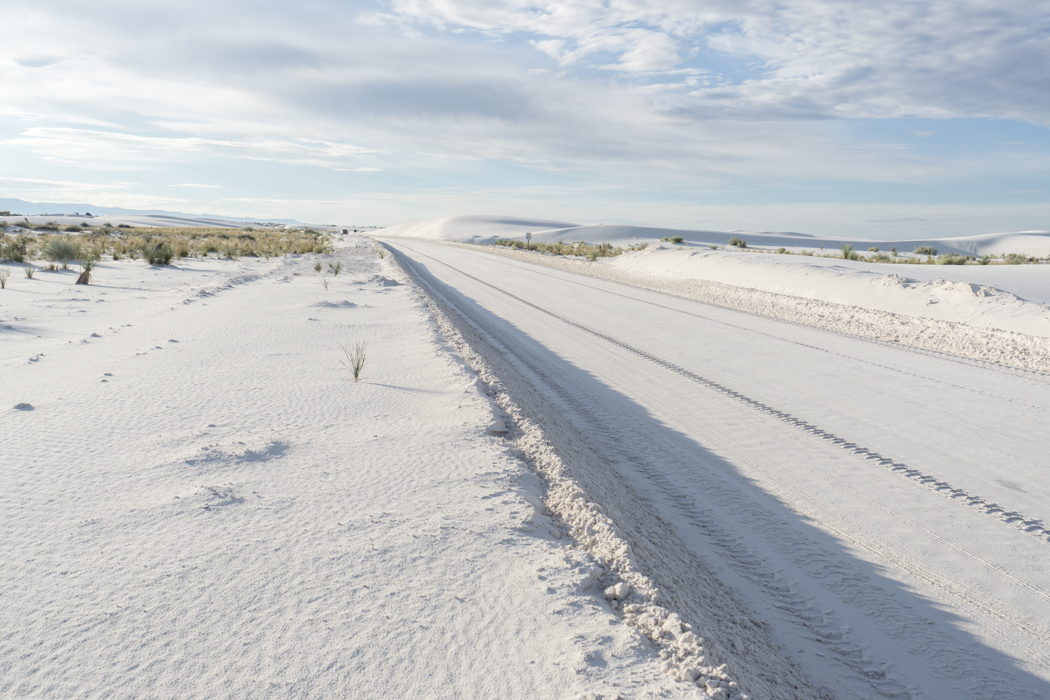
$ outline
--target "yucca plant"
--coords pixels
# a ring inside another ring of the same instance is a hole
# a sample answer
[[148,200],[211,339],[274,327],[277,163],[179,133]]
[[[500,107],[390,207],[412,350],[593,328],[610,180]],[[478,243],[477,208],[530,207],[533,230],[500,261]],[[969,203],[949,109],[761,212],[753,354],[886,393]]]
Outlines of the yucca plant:
[[84,258],[81,263],[82,270],[75,284],[80,285],[88,285],[90,282],[91,274],[96,262],[96,258],[88,256]]

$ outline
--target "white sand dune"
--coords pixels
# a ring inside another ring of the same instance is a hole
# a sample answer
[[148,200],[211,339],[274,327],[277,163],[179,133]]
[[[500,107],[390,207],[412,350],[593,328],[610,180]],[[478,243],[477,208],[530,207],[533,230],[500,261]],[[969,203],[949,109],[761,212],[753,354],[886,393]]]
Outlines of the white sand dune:
[[528,231],[538,237],[539,232],[555,229],[567,229],[579,226],[571,223],[541,219],[504,216],[474,215],[461,215],[403,224],[389,227],[383,230],[383,235],[485,244],[490,244],[501,238],[524,238]]
[[537,219],[522,219],[513,217],[472,215],[451,217],[403,224],[386,229],[383,235],[475,243],[491,243],[500,238],[523,238],[528,230],[536,242],[579,241],[625,245],[657,241],[663,238],[679,236],[689,243],[726,245],[731,238],[744,238],[750,246],[773,248],[782,247],[818,250],[822,247],[834,250],[848,243],[861,251],[877,245],[882,250],[897,249],[902,252],[910,252],[921,246],[932,245],[943,253],[990,254],[1021,253],[1043,257],[1050,255],[1050,231],[1037,231],[994,233],[956,238],[882,240],[878,239],[847,237],[817,237],[802,233],[782,232],[689,230],[625,225],[581,225]]

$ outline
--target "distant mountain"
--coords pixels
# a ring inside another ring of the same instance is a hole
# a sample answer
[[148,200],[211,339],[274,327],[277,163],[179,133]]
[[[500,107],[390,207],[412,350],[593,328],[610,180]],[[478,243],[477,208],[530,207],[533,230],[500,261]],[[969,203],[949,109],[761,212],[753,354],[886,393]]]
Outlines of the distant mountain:
[[138,215],[171,216],[192,218],[203,217],[234,222],[271,223],[291,224],[295,225],[303,223],[293,219],[263,219],[248,217],[234,217],[206,214],[189,214],[160,210],[144,210],[109,207],[102,207],[81,203],[35,203],[13,198],[0,198],[0,211],[9,211],[13,214],[28,216],[38,215],[81,214],[90,213],[95,216],[110,215]]

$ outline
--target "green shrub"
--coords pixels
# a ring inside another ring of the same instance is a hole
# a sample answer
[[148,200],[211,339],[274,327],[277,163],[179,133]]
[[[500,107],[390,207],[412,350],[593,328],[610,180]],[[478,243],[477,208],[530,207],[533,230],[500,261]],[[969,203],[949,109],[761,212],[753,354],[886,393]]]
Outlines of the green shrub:
[[778,254],[787,254],[788,250],[784,247],[779,247],[776,252]]
[[742,249],[747,248],[747,244],[745,240],[736,237],[732,237],[728,242],[729,246],[734,246]]
[[869,252],[873,252],[876,253],[880,252],[878,247],[874,246],[873,246],[868,249]]
[[846,244],[841,247],[842,258],[848,260],[858,260],[858,255],[851,245]]
[[920,246],[913,251],[915,255],[921,255],[936,256],[938,252],[938,249],[930,245],[923,245],[925,246]]
[[41,252],[46,259],[55,262],[61,262],[63,269],[66,269],[69,261],[79,259],[81,252],[81,248],[79,243],[68,238],[51,238],[44,247]]
[[959,254],[943,254],[937,257],[937,264],[946,265],[964,265],[967,261],[967,257]]
[[166,243],[159,243],[155,245],[151,245],[148,243],[142,247],[142,253],[149,265],[159,265],[157,266],[169,265],[174,255],[172,248]]

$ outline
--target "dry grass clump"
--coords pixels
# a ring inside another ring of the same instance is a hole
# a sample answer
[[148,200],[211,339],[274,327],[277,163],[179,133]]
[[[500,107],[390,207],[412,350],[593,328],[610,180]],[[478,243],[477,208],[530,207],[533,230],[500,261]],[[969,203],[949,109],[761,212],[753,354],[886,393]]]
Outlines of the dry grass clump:
[[363,341],[342,343],[340,347],[344,354],[345,359],[339,361],[352,374],[354,383],[358,382],[366,357],[366,343]]

